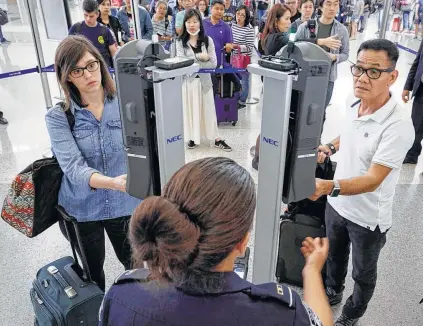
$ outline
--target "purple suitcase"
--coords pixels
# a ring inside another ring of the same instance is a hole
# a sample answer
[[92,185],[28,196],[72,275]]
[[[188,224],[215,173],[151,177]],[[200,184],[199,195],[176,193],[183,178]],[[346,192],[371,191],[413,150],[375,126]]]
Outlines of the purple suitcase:
[[[224,74],[221,74],[220,81],[219,93],[214,95],[215,99],[215,105],[217,120],[218,124],[224,122],[231,122],[234,127],[238,120],[238,101],[240,96],[239,92],[233,92],[234,87],[231,81],[231,88],[230,97],[224,97]],[[222,51],[221,63],[224,62],[223,52]],[[222,69],[222,63],[221,66]]]

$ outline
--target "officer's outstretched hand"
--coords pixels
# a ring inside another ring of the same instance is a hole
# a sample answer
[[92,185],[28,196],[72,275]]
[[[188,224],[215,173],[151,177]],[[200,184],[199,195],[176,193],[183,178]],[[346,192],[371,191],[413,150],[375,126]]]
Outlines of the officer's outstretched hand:
[[305,258],[306,264],[305,262],[305,267],[315,267],[319,271],[321,271],[326,261],[328,255],[329,247],[329,242],[327,238],[318,238],[312,239],[311,237],[307,237],[302,243],[301,251]]

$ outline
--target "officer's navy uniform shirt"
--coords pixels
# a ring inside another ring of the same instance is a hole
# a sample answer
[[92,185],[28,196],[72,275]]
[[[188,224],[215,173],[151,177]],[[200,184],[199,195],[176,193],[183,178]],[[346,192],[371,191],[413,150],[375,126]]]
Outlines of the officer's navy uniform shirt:
[[117,280],[105,296],[99,315],[100,321],[99,326],[160,325],[244,325],[279,325],[302,326],[311,325],[315,326],[322,325],[316,314],[302,302],[298,294],[285,286],[274,283],[269,283],[256,286],[242,279],[236,274],[232,272],[224,273],[224,284],[222,292],[214,293],[188,293],[171,285],[159,286],[155,281],[146,281],[149,271],[144,269],[126,271]]

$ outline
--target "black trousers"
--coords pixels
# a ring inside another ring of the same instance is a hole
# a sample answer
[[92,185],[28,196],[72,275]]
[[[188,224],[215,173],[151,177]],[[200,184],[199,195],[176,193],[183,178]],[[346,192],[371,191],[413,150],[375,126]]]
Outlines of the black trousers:
[[421,142],[423,138],[423,84],[422,82],[416,93],[414,98],[411,116],[413,123],[415,131],[415,139],[413,145],[406,155],[406,158],[417,160],[421,152],[422,148]]
[[[81,236],[83,248],[86,255],[89,269],[93,281],[97,283],[101,290],[105,291],[105,274],[103,269],[105,258],[105,231],[106,231],[114,249],[116,255],[120,262],[124,265],[125,269],[131,269],[131,249],[127,237],[128,227],[130,216],[112,219],[92,222],[86,222],[78,223],[79,232]],[[73,243],[77,244],[75,232],[73,226],[68,223],[68,227]],[[62,220],[59,225],[63,235],[67,238],[66,232]],[[81,256],[80,250],[77,245],[77,253]]]
[[377,277],[377,265],[380,252],[384,246],[386,241],[386,233],[381,233],[379,227],[372,231],[347,220],[341,216],[327,203],[326,214],[326,232],[330,244],[330,248],[327,263],[327,274],[326,285],[334,288],[338,291],[344,285],[348,267],[350,248],[352,244],[352,256],[353,268],[352,277],[355,282],[353,294],[347,300],[342,312],[350,318],[358,318],[363,316],[372,297],[376,285]]

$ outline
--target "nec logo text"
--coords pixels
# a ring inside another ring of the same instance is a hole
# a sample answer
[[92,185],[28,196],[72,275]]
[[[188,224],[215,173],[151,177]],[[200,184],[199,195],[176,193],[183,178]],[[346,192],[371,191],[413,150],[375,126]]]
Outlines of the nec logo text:
[[169,144],[182,140],[182,135],[178,135],[167,139],[167,144]]
[[263,141],[274,146],[278,147],[279,143],[279,142],[272,139],[271,138],[263,137]]

